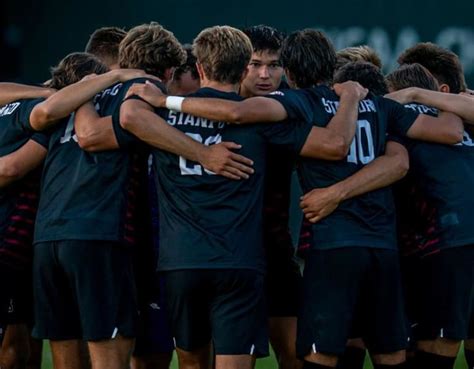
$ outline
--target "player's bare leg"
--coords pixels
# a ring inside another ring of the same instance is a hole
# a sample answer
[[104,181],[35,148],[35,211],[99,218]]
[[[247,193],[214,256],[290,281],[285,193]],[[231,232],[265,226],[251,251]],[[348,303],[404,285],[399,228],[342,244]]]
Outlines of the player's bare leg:
[[178,359],[179,369],[211,369],[211,355],[212,357],[211,349],[211,345],[209,344],[202,348],[192,351],[187,351],[177,348],[176,349]]
[[406,352],[405,350],[401,350],[399,351],[390,353],[380,354],[371,354],[371,356],[374,366],[377,367],[377,365],[388,366],[396,366],[405,363],[406,359]]
[[279,369],[300,369],[303,364],[296,356],[296,337],[297,321],[296,317],[273,317],[269,319],[269,335],[271,344],[276,356],[279,367]]
[[126,338],[119,335],[114,339],[99,341],[89,341],[88,346],[90,354],[92,369],[125,369],[129,368],[132,351],[134,343],[134,339],[130,338]]
[[[305,362],[317,364],[328,367],[332,367],[335,368],[337,364],[339,358],[335,355],[311,352],[311,353],[305,356],[304,358]],[[305,368],[305,365],[302,367]]]
[[62,340],[60,341],[50,341],[53,364],[54,369],[86,369],[90,368],[90,365],[86,346],[81,340]]
[[30,354],[29,347],[29,330],[25,324],[15,324],[13,325],[8,325],[5,334],[2,344],[0,354],[0,368],[5,369],[21,369],[25,368]]
[[255,357],[251,355],[216,355],[215,360],[215,369],[253,369],[255,364]]
[[168,353],[152,354],[147,356],[141,357],[132,357],[131,364],[131,369],[169,369],[172,359],[172,352],[166,352]]

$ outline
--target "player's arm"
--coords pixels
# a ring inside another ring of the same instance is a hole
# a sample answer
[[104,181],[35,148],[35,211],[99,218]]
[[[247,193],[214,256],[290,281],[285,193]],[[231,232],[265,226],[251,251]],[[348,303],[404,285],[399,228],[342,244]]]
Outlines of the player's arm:
[[445,144],[456,144],[462,141],[464,130],[463,122],[461,118],[455,114],[447,112],[440,112],[437,118],[424,114],[419,114],[412,126],[409,129],[406,134],[409,138]]
[[263,97],[254,97],[241,101],[232,101],[223,99],[211,98],[201,98],[169,96],[164,95],[161,90],[151,83],[145,83],[143,84],[133,84],[127,92],[127,96],[137,95],[152,106],[159,108],[167,108],[171,110],[178,111],[213,120],[240,124],[266,122],[274,122],[283,120],[287,118],[287,114],[285,109],[282,104],[277,101]]
[[126,69],[116,69],[103,74],[89,77],[66,87],[55,93],[46,100],[36,105],[31,114],[30,119],[30,123],[32,128],[39,131],[43,130],[54,124],[59,120],[66,117],[85,103],[93,98],[99,92],[113,84],[144,76],[144,72],[140,70]]
[[47,151],[45,147],[31,139],[17,150],[0,158],[0,188],[4,187],[20,179],[32,170],[39,166],[45,158]]
[[388,94],[386,97],[393,99],[403,104],[414,102],[437,108],[442,111],[450,112],[456,114],[469,124],[474,124],[474,105],[471,97],[463,94],[455,94],[438,92],[415,87],[411,87]]
[[95,108],[92,102],[88,102],[83,105],[75,112],[74,121],[74,127],[75,133],[78,139],[78,145],[84,150],[90,152],[94,152],[118,149],[119,147],[114,131],[111,116],[100,117]]
[[359,103],[367,94],[369,91],[355,82],[349,81],[342,84],[335,84],[334,89],[340,98],[340,104],[336,113],[326,127],[313,127],[300,153],[303,156],[327,160],[341,160],[346,157],[355,134]]
[[0,106],[5,105],[18,100],[24,99],[43,98],[47,98],[53,94],[57,90],[42,87],[19,84],[15,83],[4,82],[0,84]]
[[240,145],[230,142],[226,142],[210,146],[206,146],[194,140],[175,128],[167,124],[163,119],[153,112],[152,107],[143,101],[132,99],[124,102],[121,107],[120,114],[120,123],[121,127],[150,145],[200,163],[207,169],[212,171],[220,175],[233,179],[249,178],[247,177],[254,172],[251,166],[253,163],[250,159],[246,158],[231,151],[231,149],[239,149]]
[[338,207],[341,202],[374,190],[385,187],[404,177],[409,169],[409,162],[408,153],[404,146],[394,141],[387,141],[385,154],[377,158],[354,174],[346,179],[326,188],[320,188],[314,189],[301,197],[300,205],[306,218],[312,223],[316,223],[333,212]]

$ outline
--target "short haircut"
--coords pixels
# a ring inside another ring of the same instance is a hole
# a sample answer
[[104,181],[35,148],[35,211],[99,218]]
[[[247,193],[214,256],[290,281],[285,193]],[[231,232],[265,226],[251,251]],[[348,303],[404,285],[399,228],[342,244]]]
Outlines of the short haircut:
[[152,22],[149,24],[143,24],[135,27],[130,30],[120,44],[119,53],[119,64],[121,68],[134,68],[141,69],[148,73],[156,76],[160,78],[164,78],[166,69],[178,67],[186,61],[186,54],[181,45],[172,32],[168,31],[156,22]]
[[249,38],[241,31],[235,28],[228,26],[215,26],[202,30],[194,40],[193,45],[193,52],[196,57],[198,62],[202,67],[207,78],[223,83],[235,84],[239,83],[246,68],[251,58],[253,49]]
[[370,91],[376,95],[385,95],[388,91],[384,77],[379,68],[370,62],[360,61],[348,63],[337,70],[334,76],[334,83],[342,83],[351,80],[359,83]]
[[107,62],[117,62],[119,53],[119,46],[121,42],[126,36],[126,31],[120,28],[116,27],[104,27],[98,29],[94,31],[90,37],[85,49],[85,52],[92,54]]
[[448,84],[451,93],[458,93],[466,90],[466,86],[463,69],[458,56],[453,52],[449,50],[432,43],[426,42],[428,43],[419,43],[403,52],[398,59],[398,64],[406,64],[419,63],[429,70],[434,77],[438,80],[439,84]]
[[437,91],[439,86],[438,83],[432,74],[424,67],[420,64],[414,63],[412,64],[404,64],[386,76],[387,83],[390,89],[396,91],[410,87],[417,87],[429,90]]
[[243,29],[243,31],[249,38],[252,44],[253,50],[254,52],[258,52],[267,51],[273,53],[279,53],[285,36],[284,34],[275,28],[265,25],[257,25]]
[[382,62],[379,56],[375,50],[370,47],[366,45],[361,46],[349,47],[342,49],[337,52],[337,64],[336,69],[338,69],[344,65],[351,62],[362,61],[368,62],[373,64],[382,70]]
[[197,58],[193,55],[192,50],[192,45],[188,44],[184,44],[183,48],[186,53],[187,57],[185,63],[176,68],[173,77],[174,80],[179,80],[183,74],[187,72],[191,72],[191,75],[193,79],[199,79],[199,74],[197,70],[196,64]]
[[61,89],[69,85],[77,82],[89,74],[102,74],[108,71],[107,66],[97,57],[91,54],[80,52],[75,52],[68,55],[60,61],[58,65],[51,68],[51,78],[48,83],[48,87],[56,89]]
[[311,87],[319,83],[331,83],[333,77],[336,60],[336,52],[330,40],[320,31],[312,29],[306,29],[291,33],[284,41],[282,46],[281,57],[283,66],[288,69],[297,86],[301,88]]

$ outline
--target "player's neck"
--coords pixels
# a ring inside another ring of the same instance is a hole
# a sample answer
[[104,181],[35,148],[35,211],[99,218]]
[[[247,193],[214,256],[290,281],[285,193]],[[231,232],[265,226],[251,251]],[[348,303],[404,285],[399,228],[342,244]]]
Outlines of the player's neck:
[[201,80],[201,88],[207,87],[208,88],[212,88],[219,91],[226,92],[233,92],[238,93],[239,87],[239,83],[235,84],[223,83],[217,81],[205,80]]

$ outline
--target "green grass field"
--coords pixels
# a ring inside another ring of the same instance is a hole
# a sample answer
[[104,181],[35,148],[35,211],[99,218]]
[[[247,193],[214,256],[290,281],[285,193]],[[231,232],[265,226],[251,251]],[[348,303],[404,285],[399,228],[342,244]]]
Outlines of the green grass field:
[[[272,354],[269,358],[261,359],[257,360],[256,369],[276,369],[277,367],[275,359],[272,352]],[[49,349],[49,345],[44,345],[42,369],[52,369],[51,356]],[[455,365],[455,369],[467,369],[467,365],[465,361],[462,348]],[[364,369],[373,369],[372,365],[367,356],[366,361]],[[178,369],[176,358],[174,358],[170,369]]]

